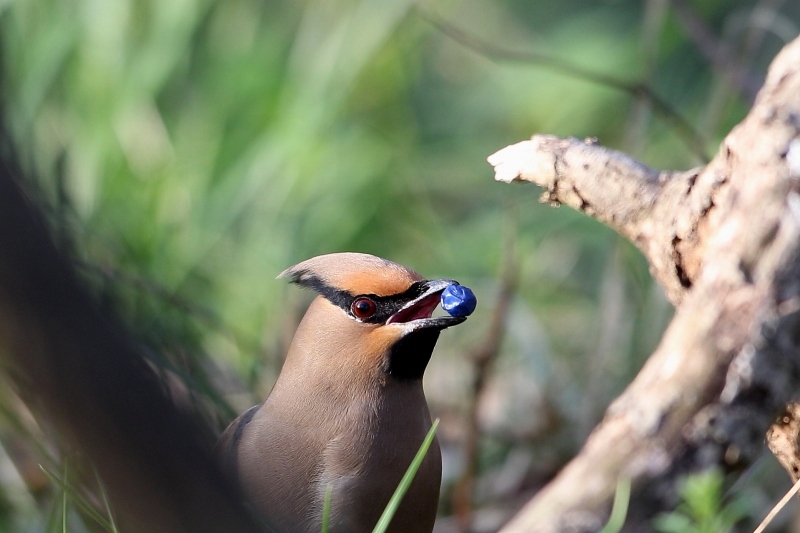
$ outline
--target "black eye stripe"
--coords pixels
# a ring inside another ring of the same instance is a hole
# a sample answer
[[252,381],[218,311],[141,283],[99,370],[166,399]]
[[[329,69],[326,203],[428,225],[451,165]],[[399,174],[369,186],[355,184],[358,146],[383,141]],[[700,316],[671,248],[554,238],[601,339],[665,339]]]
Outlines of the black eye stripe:
[[362,321],[372,323],[384,323],[395,313],[401,309],[405,304],[423,294],[425,290],[422,282],[415,282],[404,292],[396,295],[386,296],[379,296],[372,294],[351,296],[346,291],[340,291],[351,298],[351,302],[362,297],[366,297],[372,300],[376,306],[376,312],[370,317]]
[[[357,320],[367,323],[385,323],[389,317],[401,309],[406,303],[419,297],[425,292],[424,281],[416,281],[405,291],[399,294],[387,296],[379,296],[372,294],[365,294],[353,295],[346,291],[337,290],[318,278],[309,275],[298,284],[311,288],[342,309],[349,315]],[[361,318],[353,314],[352,305],[358,298],[368,298],[375,303],[376,309],[374,314],[366,318]]]

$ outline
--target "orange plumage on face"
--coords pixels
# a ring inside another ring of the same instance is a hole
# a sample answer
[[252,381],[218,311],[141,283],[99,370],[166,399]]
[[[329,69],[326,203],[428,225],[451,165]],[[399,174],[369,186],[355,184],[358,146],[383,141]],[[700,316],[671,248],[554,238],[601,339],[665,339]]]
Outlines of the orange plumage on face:
[[370,255],[354,253],[338,253],[318,256],[298,264],[282,272],[278,277],[287,277],[302,285],[311,277],[315,277],[327,285],[348,292],[352,295],[370,294],[378,296],[388,296],[403,293],[416,281],[422,281],[424,278],[414,271],[395,263]]
[[[351,359],[360,361],[358,368],[376,368],[376,362],[389,375],[411,379],[420,379],[441,330],[461,322],[461,318],[447,317],[430,318],[433,311],[439,304],[441,292],[455,281],[449,280],[426,280],[416,272],[400,265],[371,255],[355,253],[335,253],[312,258],[286,270],[278,277],[288,277],[292,282],[314,289],[322,296],[311,305],[304,321],[317,332],[314,336],[324,337],[328,345],[353,347]],[[417,356],[399,357],[398,351],[414,352]],[[323,360],[308,364],[327,364]]]

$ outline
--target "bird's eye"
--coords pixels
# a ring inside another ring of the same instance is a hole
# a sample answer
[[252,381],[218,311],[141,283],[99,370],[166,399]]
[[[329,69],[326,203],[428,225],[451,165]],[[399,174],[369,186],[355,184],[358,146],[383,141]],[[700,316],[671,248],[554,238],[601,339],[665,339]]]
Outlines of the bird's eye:
[[365,319],[371,317],[376,311],[376,304],[369,298],[362,297],[355,300],[352,305],[351,308],[353,315],[361,319]]

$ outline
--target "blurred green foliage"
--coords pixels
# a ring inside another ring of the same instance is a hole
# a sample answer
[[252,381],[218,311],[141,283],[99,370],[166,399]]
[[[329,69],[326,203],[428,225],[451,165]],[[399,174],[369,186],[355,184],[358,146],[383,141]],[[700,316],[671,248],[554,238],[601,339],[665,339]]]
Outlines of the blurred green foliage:
[[[372,253],[409,265],[425,275],[453,277],[474,288],[482,304],[466,328],[445,334],[426,378],[432,409],[443,418],[441,437],[445,451],[444,515],[448,513],[447,487],[459,473],[458,451],[471,368],[462,353],[482,339],[493,305],[506,242],[511,239],[520,262],[520,289],[512,307],[506,340],[480,411],[485,440],[477,502],[483,506],[537,486],[575,452],[610,400],[628,383],[657,341],[671,313],[636,249],[602,226],[574,212],[538,204],[534,187],[494,184],[486,155],[538,132],[594,137],[660,168],[683,169],[699,163],[671,123],[655,113],[647,99],[529,62],[493,59],[487,50],[458,43],[430,21],[438,17],[497,48],[538,53],[628,82],[646,84],[707,139],[708,154],[750,107],[747,81],[759,83],[773,54],[799,31],[800,3],[775,0],[694,1],[570,0],[555,2],[453,0],[418,5],[404,0],[272,0],[10,0],[1,4],[2,90],[5,124],[28,170],[39,177],[34,187],[58,237],[102,302],[124,317],[156,364],[193,390],[218,426],[266,395],[280,368],[281,356],[310,295],[287,289],[274,276],[296,262],[323,253],[348,250]],[[27,453],[22,443],[45,439],[10,392],[2,394],[0,521],[5,529],[40,530],[48,525],[47,510],[60,505],[60,489],[26,475],[26,462],[58,462],[57,446]],[[728,59],[712,59],[688,12]],[[509,460],[527,456],[524,478],[508,481]]]
[[740,495],[736,495],[729,501],[725,501],[724,486],[724,476],[719,471],[712,470],[686,477],[681,484],[680,494],[683,501],[674,512],[658,516],[654,522],[656,530],[662,533],[729,533],[748,513],[748,504]]

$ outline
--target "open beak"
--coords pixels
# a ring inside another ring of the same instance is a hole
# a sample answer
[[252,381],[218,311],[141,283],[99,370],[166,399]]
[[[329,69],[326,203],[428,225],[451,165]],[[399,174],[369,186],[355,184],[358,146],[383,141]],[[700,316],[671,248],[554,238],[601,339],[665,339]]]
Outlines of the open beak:
[[441,294],[447,287],[458,282],[448,279],[426,281],[423,286],[425,290],[420,296],[409,302],[396,313],[389,317],[386,324],[406,324],[409,331],[413,331],[425,328],[431,328],[442,330],[466,321],[466,317],[459,317],[445,316],[432,318],[431,315],[441,302]]

